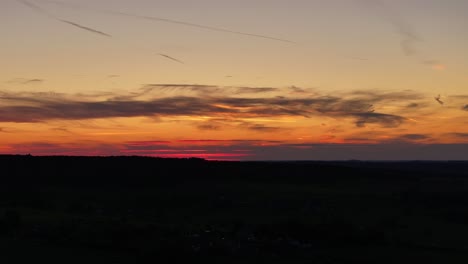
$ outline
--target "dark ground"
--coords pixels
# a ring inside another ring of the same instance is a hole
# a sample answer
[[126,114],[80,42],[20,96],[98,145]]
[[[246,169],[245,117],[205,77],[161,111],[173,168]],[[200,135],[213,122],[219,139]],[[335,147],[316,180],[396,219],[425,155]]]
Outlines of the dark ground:
[[468,162],[217,162],[194,159],[177,160],[130,157],[97,158],[70,157],[0,156],[0,263],[28,263],[41,260],[54,263],[293,263],[468,263]]

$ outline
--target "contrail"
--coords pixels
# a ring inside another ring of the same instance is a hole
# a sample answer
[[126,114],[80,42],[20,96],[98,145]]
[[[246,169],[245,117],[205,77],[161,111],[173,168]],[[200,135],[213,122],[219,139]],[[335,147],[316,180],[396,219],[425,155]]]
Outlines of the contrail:
[[74,4],[70,4],[57,1],[47,0],[43,0],[46,2],[65,7],[75,9],[86,9],[91,10],[97,12],[109,14],[114,15],[124,16],[147,20],[175,24],[187,26],[192,27],[200,28],[213,31],[228,33],[247,36],[266,39],[296,44],[296,42],[290,40],[263,35],[248,33],[221,28],[204,25],[188,22],[170,19],[158,17],[138,15],[121,12],[111,11],[109,10],[93,9]]
[[248,33],[220,28],[209,26],[192,23],[162,18],[150,16],[143,16],[124,13],[119,12],[115,12],[115,14],[117,14],[143,19],[154,21],[157,21],[169,23],[183,25],[187,26],[200,28],[215,31],[234,34],[247,36],[266,39],[284,42],[291,43],[296,43],[294,42],[289,40],[278,38],[263,35]]
[[57,20],[62,22],[76,27],[90,32],[98,34],[104,36],[108,37],[112,37],[112,36],[108,34],[101,31],[97,30],[84,26],[81,25],[70,21],[61,19],[57,19]]
[[102,35],[100,36],[112,37],[112,36],[108,34],[98,30],[88,27],[79,24],[74,22],[58,18],[42,8],[36,5],[25,0],[16,0],[20,3],[30,8],[35,11],[44,15],[50,18],[59,22],[67,24],[83,30],[85,30],[92,33]]
[[25,0],[17,0],[17,2],[18,2],[46,16],[55,20],[57,19],[56,17],[50,14],[50,13],[38,6]]
[[363,61],[368,61],[370,60],[366,58],[356,57],[348,57],[349,59]]
[[183,64],[185,63],[175,58],[165,54],[158,53],[158,55],[162,56],[169,59],[179,63]]
[[[26,0],[16,0],[20,3],[34,10],[39,13],[59,22],[64,23],[89,32],[103,36],[108,37],[112,37],[112,35],[106,33],[86,26],[81,25],[77,23],[67,20],[59,18],[54,15],[50,13],[46,10],[37,5],[30,2]],[[160,55],[177,62],[183,64],[185,63],[183,62],[170,56],[163,54],[158,54]]]

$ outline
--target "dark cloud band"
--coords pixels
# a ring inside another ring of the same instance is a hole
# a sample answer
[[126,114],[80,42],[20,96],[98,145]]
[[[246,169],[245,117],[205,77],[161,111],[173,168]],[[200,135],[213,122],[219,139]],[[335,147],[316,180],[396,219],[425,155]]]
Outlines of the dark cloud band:
[[[421,97],[420,95],[405,92],[397,93],[357,92],[340,96],[326,96],[314,94],[307,94],[299,98],[273,97],[238,97],[239,94],[257,92],[256,88],[266,92],[276,88],[259,88],[241,87],[233,88],[227,94],[223,94],[222,87],[197,85],[199,86],[187,86],[182,89],[204,89],[221,91],[215,96],[206,95],[190,96],[184,96],[180,94],[164,97],[148,97],[148,91],[126,95],[111,95],[107,98],[91,101],[92,96],[76,95],[29,93],[14,93],[0,92],[0,122],[45,122],[51,120],[76,120],[127,117],[165,117],[188,116],[204,116],[235,119],[240,118],[293,116],[300,117],[306,117],[321,116],[337,118],[354,118],[358,127],[363,127],[369,124],[376,124],[386,127],[397,127],[405,121],[404,117],[398,115],[375,112],[373,105],[393,100],[409,100]],[[245,127],[252,130],[261,131],[273,131],[277,128],[254,124]],[[155,86],[149,88],[172,87],[171,85]],[[215,129],[216,127],[202,127],[202,129]],[[236,96],[232,97],[232,91],[235,91]],[[141,98],[144,94],[148,98]]]

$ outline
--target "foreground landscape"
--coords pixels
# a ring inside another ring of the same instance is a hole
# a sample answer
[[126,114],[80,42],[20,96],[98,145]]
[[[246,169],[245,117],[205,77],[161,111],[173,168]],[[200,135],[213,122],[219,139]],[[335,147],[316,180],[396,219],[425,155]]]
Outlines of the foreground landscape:
[[435,162],[220,162],[197,159],[165,159],[133,157],[59,157],[0,156],[0,248],[4,249],[0,257],[2,263],[19,263],[46,258],[49,263],[169,263],[190,262],[217,263],[465,263],[468,259],[468,162],[457,161]]

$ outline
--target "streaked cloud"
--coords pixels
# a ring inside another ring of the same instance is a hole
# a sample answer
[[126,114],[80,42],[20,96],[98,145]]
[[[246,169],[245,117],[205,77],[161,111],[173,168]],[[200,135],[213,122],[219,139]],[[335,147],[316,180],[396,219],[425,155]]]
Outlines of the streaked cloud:
[[165,54],[159,53],[157,54],[159,55],[170,60],[177,62],[181,64],[184,64],[184,62],[171,56]]
[[63,19],[58,19],[58,21],[68,24],[77,28],[85,30],[89,32],[97,34],[103,36],[107,37],[111,37],[113,36],[102,31],[98,30],[85,26],[78,24],[78,23]]
[[407,105],[407,108],[417,108],[421,107],[421,104],[417,103],[411,103]]
[[405,118],[401,116],[387,114],[375,113],[358,113],[354,115],[358,118],[356,122],[356,126],[360,127],[364,127],[368,124],[378,124],[384,127],[391,128],[400,126],[405,120]]
[[271,93],[281,91],[277,88],[267,87],[246,87],[224,86],[210,85],[188,84],[146,84],[141,88],[140,93],[136,93],[136,95],[140,96],[148,94],[152,92],[161,93],[165,93],[172,94],[193,92],[194,94],[199,96],[214,95],[231,95],[254,94]]
[[375,11],[378,15],[389,23],[394,27],[395,31],[400,37],[400,47],[404,55],[409,56],[414,56],[418,55],[418,57],[421,63],[430,66],[432,69],[440,71],[444,70],[448,67],[445,64],[438,60],[430,58],[426,58],[426,56],[422,55],[420,50],[417,45],[419,42],[423,42],[423,37],[415,30],[413,26],[409,23],[395,10],[380,0],[354,0],[357,2]]
[[42,79],[30,79],[25,81],[24,80],[23,84],[40,84],[44,82],[44,80]]
[[215,123],[209,122],[205,122],[201,124],[197,124],[196,127],[201,130],[210,130],[214,131],[215,130],[219,130],[223,127],[220,125]]
[[442,71],[446,69],[447,67],[446,65],[441,62],[437,60],[426,60],[422,62],[422,63],[429,66],[433,69],[435,70]]
[[38,13],[56,21],[84,30],[92,33],[107,37],[112,37],[111,35],[99,30],[86,26],[84,26],[78,23],[68,20],[60,18],[54,15],[36,4],[34,4],[26,0],[15,0],[18,2],[28,7],[32,10]]
[[250,130],[261,132],[265,132],[267,133],[272,132],[276,132],[284,130],[284,128],[280,127],[269,126],[261,124],[246,124],[242,127],[244,127]]
[[394,28],[396,33],[400,36],[400,46],[402,51],[406,56],[410,56],[414,55],[418,52],[416,47],[416,43],[422,41],[422,39],[412,26],[406,22],[403,18],[383,2],[379,0],[354,0],[359,3],[360,3],[378,13],[380,17],[381,17],[391,24]]
[[[263,88],[235,87],[225,88],[216,86],[194,85],[166,85],[147,86],[139,93],[134,93],[104,97],[98,97],[77,95],[30,93],[24,92],[20,93],[0,92],[0,122],[46,122],[52,120],[79,120],[124,117],[164,117],[187,116],[207,116],[213,118],[248,119],[258,117],[279,117],[284,116],[308,118],[314,117],[353,118],[357,127],[364,127],[369,124],[375,124],[385,127],[396,127],[405,122],[405,117],[390,113],[382,113],[375,110],[375,105],[384,104],[391,101],[414,100],[423,97],[418,94],[410,92],[393,92],[359,91],[332,96],[319,94],[315,92],[298,97],[248,97],[239,95],[250,95],[254,93],[266,94],[278,88]],[[246,127],[252,130],[263,131],[274,131],[276,127],[260,124]],[[154,89],[168,89],[178,93],[163,95],[156,93],[150,97],[150,91]],[[194,95],[188,96],[184,95],[185,90],[198,92]],[[210,93],[206,91],[215,91]]]
[[47,2],[64,7],[81,10],[89,10],[105,14],[128,17],[150,21],[166,23],[185,26],[203,29],[212,31],[232,34],[245,36],[264,39],[289,43],[295,43],[293,41],[281,38],[269,36],[261,34],[256,34],[244,32],[206,25],[203,25],[191,22],[184,21],[165,18],[153,16],[149,16],[132,14],[124,12],[120,12],[108,10],[89,8],[81,5],[49,0],[45,0]]
[[31,85],[37,84],[41,84],[46,81],[44,79],[34,78],[30,79],[26,78],[16,78],[7,82],[7,83],[14,84]]
[[402,135],[398,138],[405,140],[412,140],[416,141],[421,140],[425,140],[430,138],[430,136],[425,134],[405,134],[403,135]]
[[468,133],[449,133],[445,135],[447,136],[451,136],[459,138],[468,139]]

